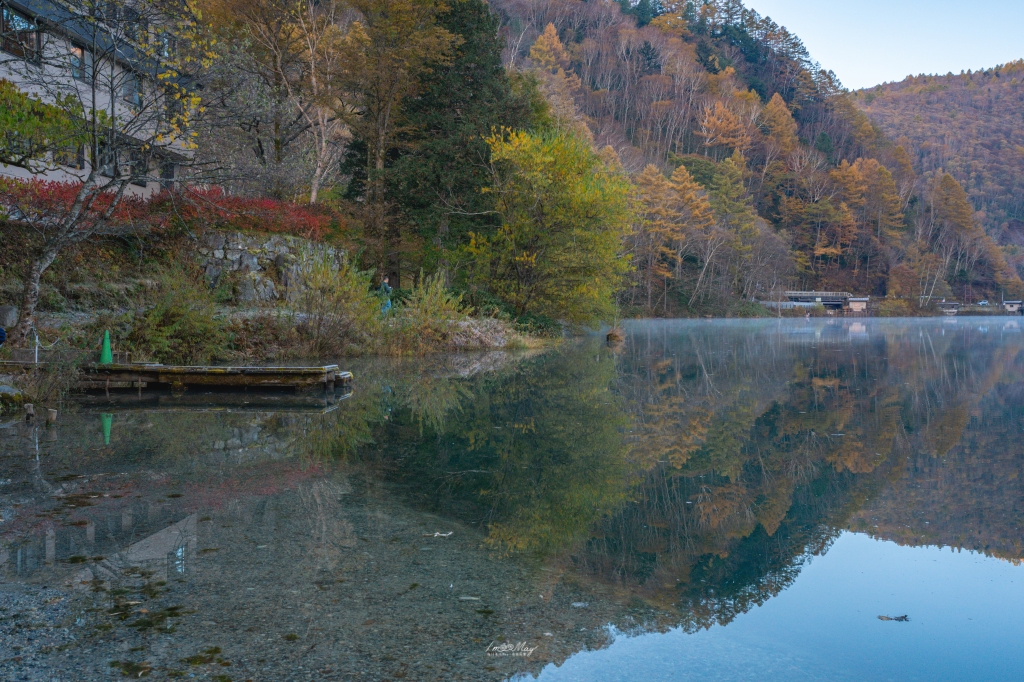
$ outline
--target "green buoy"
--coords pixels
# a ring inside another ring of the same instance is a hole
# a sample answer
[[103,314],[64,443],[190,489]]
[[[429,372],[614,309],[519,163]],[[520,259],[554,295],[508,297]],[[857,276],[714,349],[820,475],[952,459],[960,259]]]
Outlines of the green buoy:
[[104,445],[110,445],[110,437],[113,418],[113,415],[108,413],[101,413],[101,425],[104,442]]
[[105,330],[102,345],[99,364],[112,364],[112,354],[110,340],[109,330]]

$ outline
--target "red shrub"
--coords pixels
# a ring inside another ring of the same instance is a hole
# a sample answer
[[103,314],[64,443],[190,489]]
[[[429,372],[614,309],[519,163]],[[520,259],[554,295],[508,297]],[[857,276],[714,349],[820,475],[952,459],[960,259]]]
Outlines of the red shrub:
[[329,208],[318,205],[297,204],[290,202],[266,198],[250,198],[226,195],[218,188],[200,190],[192,188],[181,192],[163,192],[150,202],[150,213],[164,226],[179,221],[191,228],[210,227],[229,230],[270,232],[290,234],[312,240],[322,240],[329,234],[332,224],[341,220],[340,216]]
[[[290,234],[312,240],[324,240],[333,226],[343,220],[333,209],[319,205],[306,205],[266,198],[249,198],[227,195],[219,188],[201,189],[189,188],[181,191],[163,191],[146,201],[133,195],[123,197],[109,224],[110,228],[164,229],[177,225],[191,228],[210,227],[229,230],[269,232]],[[38,226],[58,223],[68,214],[82,185],[77,182],[59,182],[36,179],[26,180],[0,177],[0,212],[15,220],[24,220]],[[96,221],[110,205],[114,194],[100,191],[92,200],[84,214],[83,225]]]
[[[38,227],[45,227],[60,222],[68,216],[82,187],[81,182],[61,182],[38,179],[25,180],[0,177],[0,209],[8,218],[25,221]],[[111,216],[110,224],[124,226],[144,221],[147,213],[147,203],[133,196],[124,196]],[[115,196],[112,192],[97,191],[89,193],[84,204],[80,224],[86,226],[99,220],[109,208]]]

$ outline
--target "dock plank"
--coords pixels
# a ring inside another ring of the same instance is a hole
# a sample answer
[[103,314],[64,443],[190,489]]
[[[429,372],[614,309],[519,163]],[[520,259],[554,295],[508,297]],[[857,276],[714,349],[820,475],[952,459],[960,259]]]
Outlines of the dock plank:
[[[321,385],[327,386],[352,382],[352,373],[340,370],[339,365],[306,366],[187,366],[152,364],[102,364],[90,363],[80,366],[84,387],[95,388],[98,381],[104,385],[124,385],[133,386],[153,384],[165,384],[173,387],[204,386],[251,388],[305,388]],[[47,367],[48,363],[37,363],[21,361],[2,361],[0,368],[28,370]]]

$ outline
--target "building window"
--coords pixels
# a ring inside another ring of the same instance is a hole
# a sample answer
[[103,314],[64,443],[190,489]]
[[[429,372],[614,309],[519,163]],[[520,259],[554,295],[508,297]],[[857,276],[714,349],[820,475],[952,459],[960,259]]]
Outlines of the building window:
[[133,185],[141,187],[146,187],[148,183],[149,165],[150,158],[140,149],[133,149],[127,152],[128,162],[131,168],[127,171],[132,175],[130,181]]
[[175,163],[167,161],[162,164],[161,169],[160,181],[163,189],[173,189],[175,185],[176,173],[177,168]]
[[39,151],[36,144],[33,143],[32,139],[21,136],[17,132],[8,130],[3,135],[3,147],[6,156],[13,159],[21,159],[26,161],[38,157]]
[[71,147],[54,153],[54,162],[58,165],[77,170],[81,170],[85,168],[85,149],[83,145],[76,147]]
[[42,33],[36,23],[26,16],[3,5],[0,14],[0,49],[13,55],[32,61],[38,61],[41,55],[41,37]]
[[124,7],[121,11],[121,21],[123,25],[123,33],[126,38],[132,41],[138,41],[140,37],[144,37],[148,35],[148,24],[137,10],[129,7]]
[[95,167],[100,174],[106,177],[111,178],[116,177],[118,171],[117,154],[106,141],[102,141],[99,146],[97,158],[94,159]]
[[72,74],[75,79],[86,82],[91,82],[93,77],[93,61],[91,51],[83,47],[77,46],[72,46],[70,53],[70,59]]
[[164,114],[166,122],[173,122],[183,113],[184,108],[180,99],[180,91],[175,88],[169,87],[164,88]]
[[159,31],[156,36],[157,50],[157,54],[164,59],[169,60],[175,56],[176,50],[176,42],[174,36],[167,32],[163,31]]
[[125,72],[121,89],[123,101],[133,107],[138,108],[142,106],[142,85],[140,80],[137,75],[131,72]]

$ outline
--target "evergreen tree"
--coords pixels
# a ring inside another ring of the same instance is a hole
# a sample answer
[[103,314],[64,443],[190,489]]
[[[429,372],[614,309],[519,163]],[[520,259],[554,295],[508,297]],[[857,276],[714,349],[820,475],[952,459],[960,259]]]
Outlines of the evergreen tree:
[[491,232],[497,224],[492,212],[493,197],[480,191],[488,183],[489,147],[483,139],[497,129],[528,127],[535,116],[528,95],[519,92],[502,65],[497,20],[483,0],[457,0],[437,19],[440,26],[456,36],[459,42],[448,64],[434,67],[420,94],[406,103],[407,133],[404,140],[405,149],[388,170],[389,195],[398,205],[425,243],[422,265],[430,270],[446,266],[446,252],[464,241],[469,232]]
[[720,163],[709,190],[711,206],[720,225],[732,232],[742,239],[748,238],[753,231],[757,216],[752,207],[743,184],[743,173],[747,164],[738,152]]

